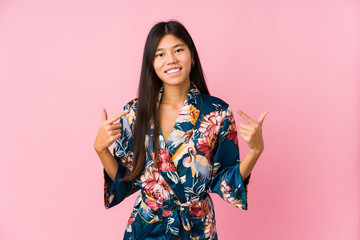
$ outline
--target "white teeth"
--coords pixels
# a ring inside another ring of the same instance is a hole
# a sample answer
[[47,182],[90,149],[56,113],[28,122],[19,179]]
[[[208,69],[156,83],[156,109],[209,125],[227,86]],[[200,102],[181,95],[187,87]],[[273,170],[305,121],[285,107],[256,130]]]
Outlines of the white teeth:
[[174,73],[179,71],[180,69],[179,67],[178,69],[173,69],[166,72],[168,73]]

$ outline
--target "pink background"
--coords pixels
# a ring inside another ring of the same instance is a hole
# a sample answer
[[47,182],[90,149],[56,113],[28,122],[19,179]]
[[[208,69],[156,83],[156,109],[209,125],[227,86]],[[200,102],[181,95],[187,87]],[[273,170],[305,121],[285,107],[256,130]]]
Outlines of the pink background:
[[[249,187],[249,211],[238,210],[213,194],[219,239],[302,239],[359,239],[360,210],[359,165],[359,129],[360,3],[354,0],[232,1],[139,1],[59,0],[53,1],[1,0],[0,5],[0,101],[1,105],[0,240],[87,239],[121,239],[135,199],[135,194],[111,210],[105,210],[103,200],[103,181],[102,166],[92,146],[101,118],[101,108],[105,106],[110,116],[117,114],[125,103],[136,96],[144,43],[149,30],[156,22],[173,18],[182,22],[193,37],[199,53],[211,93],[229,102],[233,109],[239,108],[256,120],[264,110],[269,111],[263,126],[265,149],[254,169]],[[246,143],[240,138],[241,159],[248,150]],[[237,123],[245,121],[237,117]]]

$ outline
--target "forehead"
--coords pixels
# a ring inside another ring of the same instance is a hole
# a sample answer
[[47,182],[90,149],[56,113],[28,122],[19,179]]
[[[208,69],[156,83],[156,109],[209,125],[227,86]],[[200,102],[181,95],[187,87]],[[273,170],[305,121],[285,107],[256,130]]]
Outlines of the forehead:
[[181,46],[187,46],[182,40],[171,34],[165,34],[160,40],[157,46],[156,51],[170,49],[176,47],[180,45]]

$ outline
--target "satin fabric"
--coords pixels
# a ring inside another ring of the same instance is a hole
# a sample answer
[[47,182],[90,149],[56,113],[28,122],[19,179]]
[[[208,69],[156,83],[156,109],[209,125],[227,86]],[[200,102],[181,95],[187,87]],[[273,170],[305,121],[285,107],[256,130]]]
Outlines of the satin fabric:
[[[217,239],[217,235],[214,206],[209,193],[216,193],[223,199],[235,207],[247,210],[247,200],[248,186],[251,174],[243,181],[240,172],[240,163],[237,132],[233,113],[229,105],[221,99],[205,94],[201,94],[194,83],[192,83],[186,99],[180,111],[173,129],[165,143],[165,141],[159,128],[159,163],[154,163],[154,148],[151,141],[154,129],[152,124],[145,139],[146,165],[142,175],[134,181],[120,181],[132,168],[131,163],[133,159],[133,132],[136,115],[137,99],[132,100],[123,107],[130,111],[118,121],[122,124],[121,136],[115,143],[113,154],[119,165],[114,182],[108,175],[104,169],[104,194],[105,208],[108,209],[120,203],[128,196],[140,190],[127,224],[123,239],[213,239]],[[163,89],[162,87],[159,93],[159,101],[161,100]]]

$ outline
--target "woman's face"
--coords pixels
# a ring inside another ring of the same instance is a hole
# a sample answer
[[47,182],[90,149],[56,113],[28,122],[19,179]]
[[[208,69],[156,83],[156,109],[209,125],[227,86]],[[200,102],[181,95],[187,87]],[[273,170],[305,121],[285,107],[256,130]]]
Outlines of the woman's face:
[[156,49],[155,56],[153,64],[154,69],[158,77],[162,80],[164,84],[173,85],[178,85],[185,84],[190,81],[189,75],[191,70],[191,66],[192,60],[191,53],[189,48],[183,41],[171,34],[167,34],[162,37]]

